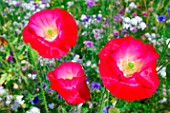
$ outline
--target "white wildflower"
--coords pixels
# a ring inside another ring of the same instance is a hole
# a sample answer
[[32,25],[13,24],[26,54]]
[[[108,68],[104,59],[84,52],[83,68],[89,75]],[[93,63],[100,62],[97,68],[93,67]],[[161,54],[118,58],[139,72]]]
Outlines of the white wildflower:
[[36,107],[33,107],[28,111],[25,113],[40,113],[40,109]]
[[149,38],[152,36],[148,33],[145,33],[145,35],[148,39]]
[[136,18],[132,18],[130,21],[131,24],[137,26],[137,19]]
[[30,72],[27,76],[31,79],[33,80],[36,79],[37,75],[35,74],[30,74]]
[[[163,67],[159,72],[159,73],[163,78],[166,77],[166,67]],[[160,67],[156,68],[159,69],[160,69]]]
[[0,86],[0,95],[2,95],[6,93],[6,92],[3,86]]
[[24,104],[25,101],[23,99],[22,101],[23,95],[18,95],[16,98],[16,103],[17,101],[20,105]]
[[129,17],[125,17],[124,20],[124,22],[129,23],[131,22],[129,21],[131,21]]
[[135,20],[136,19],[138,23],[142,22],[143,19],[141,17],[137,16],[135,16]]
[[152,38],[156,38],[156,34],[154,33],[152,33],[151,36]]
[[128,24],[124,23],[123,25],[123,29],[129,29],[131,26],[131,24]]
[[167,99],[164,97],[163,99],[159,100],[159,103],[163,103],[167,102]]
[[92,68],[96,68],[98,66],[96,64],[92,64],[91,66]]
[[78,54],[76,54],[73,59],[72,62],[78,62],[80,57]]
[[13,101],[15,102],[10,106],[13,111],[15,111],[20,105],[17,101]]
[[[170,43],[170,38],[169,37],[166,41],[166,45],[167,44]],[[170,44],[168,46],[168,48],[170,48]]]
[[48,107],[51,109],[54,109],[54,103],[50,103],[49,105],[48,103]]
[[6,102],[5,103],[7,106],[11,103],[12,99],[12,95],[7,95],[6,98]]
[[82,21],[87,18],[86,15],[85,16],[84,14],[80,16],[82,17],[80,18]]
[[137,7],[137,5],[133,2],[132,1],[129,5],[130,8],[132,9],[136,9]]
[[143,22],[142,21],[139,25],[139,29],[140,27],[143,31],[146,27],[146,24]]
[[127,8],[124,10],[128,13],[130,13],[131,10],[128,8]]
[[88,68],[91,64],[91,61],[89,59],[86,63],[86,65]]
[[69,9],[74,3],[73,1],[70,1],[68,2],[67,3]]

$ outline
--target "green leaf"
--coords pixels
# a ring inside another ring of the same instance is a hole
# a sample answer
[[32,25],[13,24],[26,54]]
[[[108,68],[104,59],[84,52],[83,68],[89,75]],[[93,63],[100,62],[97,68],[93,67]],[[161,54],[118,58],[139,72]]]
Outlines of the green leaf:
[[114,108],[110,108],[108,111],[108,113],[120,113],[120,110],[118,108],[112,107]]
[[2,84],[7,81],[11,79],[9,78],[13,75],[5,73],[3,74],[1,74],[0,80],[0,84]]
[[38,60],[38,53],[34,50],[30,48],[28,48],[28,55],[31,62],[39,61]]
[[87,113],[88,112],[88,108],[87,107],[83,107],[85,108],[82,108],[82,113]]

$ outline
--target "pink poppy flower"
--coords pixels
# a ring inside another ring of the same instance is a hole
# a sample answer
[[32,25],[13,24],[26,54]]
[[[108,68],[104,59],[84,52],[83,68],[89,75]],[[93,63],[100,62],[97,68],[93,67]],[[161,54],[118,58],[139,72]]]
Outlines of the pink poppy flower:
[[90,99],[90,93],[89,89],[86,84],[86,75],[85,77],[84,72],[82,67],[79,63],[73,62],[64,62],[66,63],[62,63],[60,66],[53,70],[48,73],[48,77],[51,83],[51,89],[55,90],[65,99],[68,104],[78,104],[83,103]]
[[99,56],[100,60],[99,69],[103,84],[112,94],[115,97],[129,101],[131,101],[143,99],[151,97],[158,87],[160,81],[157,74],[156,67],[156,61],[159,57],[159,55],[151,44],[143,44],[142,41],[135,39],[130,36],[124,38],[114,39],[108,42],[104,48],[100,51]]
[[49,10],[43,10],[39,12],[38,12],[31,16],[29,22],[24,29],[22,35],[23,35],[23,39],[25,43],[29,43],[33,49],[35,49],[42,57],[51,58],[59,58],[66,55],[71,47],[76,45],[77,37],[78,39],[77,32],[77,28],[75,20],[73,18],[67,11],[56,8],[57,9]]

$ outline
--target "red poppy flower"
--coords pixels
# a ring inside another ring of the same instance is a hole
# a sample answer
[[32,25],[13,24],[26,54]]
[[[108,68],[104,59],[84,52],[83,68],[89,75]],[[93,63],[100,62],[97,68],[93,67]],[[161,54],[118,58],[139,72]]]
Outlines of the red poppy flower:
[[84,72],[82,67],[79,63],[73,62],[64,62],[66,63],[62,63],[60,66],[53,70],[48,73],[48,77],[51,83],[51,89],[55,90],[65,99],[68,104],[78,104],[83,103],[90,99],[90,94],[89,89],[86,84],[86,75],[85,77]]
[[129,101],[138,100],[151,97],[156,90],[160,82],[157,74],[156,67],[156,61],[159,57],[159,55],[155,50],[153,46],[149,44],[144,44],[139,40],[135,39],[130,36],[127,37],[118,39],[114,39],[108,42],[104,48],[100,51],[99,56],[100,60],[99,69],[100,73],[103,83],[105,86],[115,97]]
[[77,27],[75,21],[71,15],[67,12],[64,10],[63,10],[56,8],[57,9],[49,10],[43,10],[39,12],[38,12],[31,16],[29,22],[25,28],[24,29],[22,34],[23,36],[23,41],[24,39],[25,43],[29,43],[33,49],[35,49],[42,57],[51,58],[59,58],[66,55],[71,47],[76,45],[77,37]]

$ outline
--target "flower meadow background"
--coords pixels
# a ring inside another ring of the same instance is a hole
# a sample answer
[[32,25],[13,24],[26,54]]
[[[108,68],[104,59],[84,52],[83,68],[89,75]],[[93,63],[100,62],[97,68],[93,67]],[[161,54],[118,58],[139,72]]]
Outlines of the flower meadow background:
[[[48,111],[50,113],[117,113],[169,113],[170,111],[170,36],[170,0],[124,0],[56,0],[0,0],[0,36],[5,38],[9,43],[3,45],[1,40],[0,47],[0,113],[9,113],[13,112],[24,113],[44,113]],[[151,98],[130,102],[118,99],[111,94],[103,85],[99,73],[98,65],[99,63],[98,53],[110,39],[121,38],[130,35],[146,43],[152,44],[160,55],[160,57],[157,62],[157,70],[159,75],[160,83],[158,88]],[[60,8],[68,11],[75,19],[78,27],[78,38],[77,45],[70,49],[69,53],[64,57],[57,59],[51,59],[43,58],[36,53],[29,45],[24,43],[22,39],[22,31],[28,22],[30,16],[43,9],[53,9],[55,8]],[[65,101],[57,92],[50,89],[50,83],[46,73],[63,63],[68,61],[78,62],[83,66],[87,80],[87,84],[90,89],[91,99],[85,103],[77,105],[76,106],[67,104]]]

